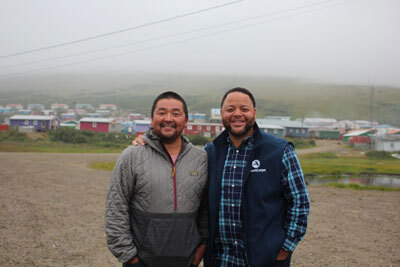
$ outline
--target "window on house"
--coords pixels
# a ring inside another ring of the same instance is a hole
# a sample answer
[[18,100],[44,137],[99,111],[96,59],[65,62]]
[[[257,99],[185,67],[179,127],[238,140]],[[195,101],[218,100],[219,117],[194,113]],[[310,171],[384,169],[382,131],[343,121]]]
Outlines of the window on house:
[[289,132],[292,133],[293,131],[293,129],[289,129]]
[[97,127],[97,123],[95,122],[93,122],[92,125],[93,128],[96,128]]
[[299,129],[296,129],[296,133],[299,133]]
[[211,126],[207,126],[207,128],[206,128],[208,131],[211,130]]
[[220,129],[220,127],[218,126],[216,126],[216,131],[219,131]]
[[34,120],[33,122],[33,126],[34,124],[35,126],[38,124],[37,120]]
[[29,120],[25,120],[24,123],[25,125],[29,125]]
[[305,134],[306,132],[306,130],[304,129],[302,129],[302,133]]
[[187,128],[188,130],[192,130],[192,125],[188,125]]
[[274,134],[278,134],[278,130],[276,129],[274,129],[273,132]]
[[202,126],[200,125],[198,125],[197,128],[197,130],[202,130]]

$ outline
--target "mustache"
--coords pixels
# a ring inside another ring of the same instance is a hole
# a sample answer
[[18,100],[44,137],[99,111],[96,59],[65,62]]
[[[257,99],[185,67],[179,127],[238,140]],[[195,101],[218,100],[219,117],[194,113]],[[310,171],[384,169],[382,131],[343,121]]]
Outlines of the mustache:
[[164,122],[159,125],[162,127],[170,127],[177,128],[177,127],[176,123],[172,122]]

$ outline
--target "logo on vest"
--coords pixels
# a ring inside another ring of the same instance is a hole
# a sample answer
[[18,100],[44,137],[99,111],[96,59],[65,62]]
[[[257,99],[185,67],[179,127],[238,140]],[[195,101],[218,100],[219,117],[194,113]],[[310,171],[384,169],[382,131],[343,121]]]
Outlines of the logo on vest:
[[266,172],[266,169],[259,169],[259,168],[261,165],[260,161],[257,159],[256,159],[252,161],[252,165],[253,169],[252,168],[250,172]]
[[260,161],[256,159],[257,160],[253,160],[252,165],[252,167],[256,169],[260,167]]

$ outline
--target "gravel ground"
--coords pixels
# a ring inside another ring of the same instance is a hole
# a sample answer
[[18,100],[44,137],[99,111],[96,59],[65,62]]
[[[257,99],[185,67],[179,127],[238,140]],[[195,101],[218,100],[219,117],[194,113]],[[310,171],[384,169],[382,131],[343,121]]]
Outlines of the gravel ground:
[[[115,154],[56,154],[34,153],[0,153],[0,247],[0,266],[121,266],[106,248],[104,229],[104,210],[110,172],[90,169],[87,165],[96,161],[114,161],[119,156]],[[292,266],[400,266],[400,192],[358,191],[310,186],[311,212],[308,231],[305,238],[298,246],[292,258]]]

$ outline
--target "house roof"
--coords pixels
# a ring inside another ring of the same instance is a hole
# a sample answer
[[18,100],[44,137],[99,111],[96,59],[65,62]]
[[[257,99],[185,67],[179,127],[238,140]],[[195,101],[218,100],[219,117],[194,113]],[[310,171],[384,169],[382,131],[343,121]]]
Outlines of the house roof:
[[375,130],[371,129],[366,129],[368,130],[358,130],[352,131],[349,133],[343,135],[344,137],[359,136],[363,134],[365,134],[369,132],[373,132]]
[[262,129],[286,129],[282,126],[276,125],[266,124],[258,124],[259,128]]
[[110,123],[114,121],[114,119],[112,118],[92,118],[87,117],[80,119],[80,122],[91,122],[106,123]]
[[298,120],[293,121],[289,120],[270,119],[256,119],[257,124],[262,125],[274,125],[281,126],[287,128],[302,128],[306,129],[310,128],[300,121]]
[[49,116],[31,115],[15,115],[11,117],[10,116],[10,120],[52,120],[58,118],[55,116]]

